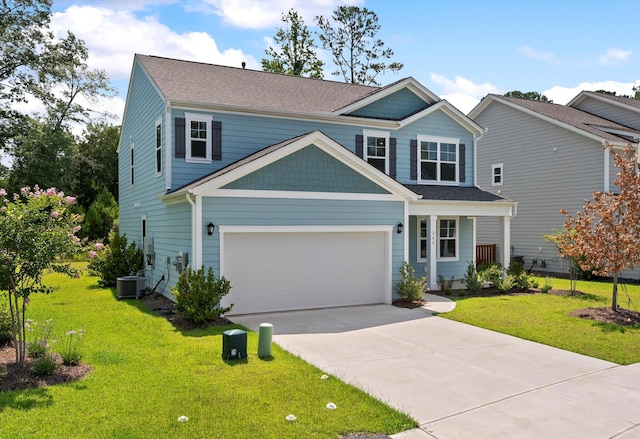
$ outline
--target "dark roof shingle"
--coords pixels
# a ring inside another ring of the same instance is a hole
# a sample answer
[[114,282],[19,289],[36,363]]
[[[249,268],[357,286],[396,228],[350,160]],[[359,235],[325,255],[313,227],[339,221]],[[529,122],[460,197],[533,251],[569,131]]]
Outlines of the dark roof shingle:
[[423,200],[459,201],[480,201],[484,202],[505,201],[512,201],[507,198],[488,192],[476,187],[445,186],[435,185],[425,185],[405,184],[406,187],[415,193],[422,196]]

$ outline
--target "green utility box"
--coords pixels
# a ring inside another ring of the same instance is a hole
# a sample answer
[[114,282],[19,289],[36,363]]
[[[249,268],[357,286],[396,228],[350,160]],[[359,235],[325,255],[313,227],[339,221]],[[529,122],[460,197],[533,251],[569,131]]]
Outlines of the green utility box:
[[247,332],[239,329],[232,329],[232,330],[223,331],[222,358],[226,360],[238,360],[247,358]]
[[271,349],[273,329],[273,325],[269,323],[261,323],[259,329],[258,354],[259,358],[271,357]]

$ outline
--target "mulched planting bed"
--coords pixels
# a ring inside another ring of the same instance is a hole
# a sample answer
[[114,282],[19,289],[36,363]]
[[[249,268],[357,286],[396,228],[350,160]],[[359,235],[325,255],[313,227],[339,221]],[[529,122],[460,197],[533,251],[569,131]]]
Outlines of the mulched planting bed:
[[604,323],[608,323],[618,325],[631,326],[640,325],[640,313],[636,311],[627,309],[619,308],[616,312],[610,307],[602,307],[600,308],[588,308],[575,310],[569,313],[570,316],[582,318]]
[[181,315],[176,313],[175,308],[175,303],[165,296],[158,293],[152,293],[142,297],[141,300],[150,311],[157,315],[163,316],[177,329],[181,331],[188,331],[196,329],[205,329],[214,326],[225,326],[234,324],[233,322],[223,317],[218,318],[197,324],[186,319]]

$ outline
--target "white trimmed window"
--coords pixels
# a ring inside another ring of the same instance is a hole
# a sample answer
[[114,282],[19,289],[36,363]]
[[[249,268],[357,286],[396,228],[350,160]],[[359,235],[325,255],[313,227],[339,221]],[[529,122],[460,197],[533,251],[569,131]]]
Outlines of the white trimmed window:
[[197,162],[211,162],[212,158],[211,153],[211,120],[210,116],[188,113],[185,114],[186,124],[185,130],[186,140],[186,161]]
[[156,172],[157,176],[162,174],[162,119],[160,116],[155,123],[154,139],[155,143],[155,150]]
[[504,169],[503,163],[498,163],[500,164],[493,164],[492,167],[492,186],[501,186],[503,185],[504,175]]
[[365,130],[363,133],[364,143],[364,160],[385,174],[389,174],[389,132],[375,131],[369,131]]
[[459,260],[458,218],[438,218],[438,260],[445,261],[455,261]]
[[458,174],[459,146],[459,139],[422,136],[418,136],[418,180],[424,182],[432,182],[457,183],[459,178]]
[[417,262],[423,262],[427,261],[428,255],[429,242],[428,235],[428,222],[427,218],[418,218],[417,249],[418,252],[417,257]]

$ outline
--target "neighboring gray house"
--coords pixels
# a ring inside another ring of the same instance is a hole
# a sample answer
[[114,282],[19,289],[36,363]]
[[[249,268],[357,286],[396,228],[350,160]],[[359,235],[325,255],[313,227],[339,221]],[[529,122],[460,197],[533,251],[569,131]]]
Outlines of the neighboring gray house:
[[[565,209],[573,214],[582,209],[585,199],[591,199],[593,192],[615,190],[613,184],[617,171],[611,152],[602,148],[606,143],[621,151],[630,142],[636,144],[640,136],[640,107],[634,99],[613,98],[591,92],[583,92],[567,106],[489,94],[470,112],[469,117],[488,130],[478,143],[477,160],[477,184],[486,190],[518,201],[518,215],[511,223],[511,255],[523,257],[525,268],[550,273],[567,273],[569,268],[568,262],[558,257],[557,248],[543,237],[563,228],[565,218],[558,210]],[[500,247],[500,229],[495,221],[479,218],[477,222],[477,244],[498,244],[498,256],[505,250]],[[640,271],[625,272],[626,277],[639,277]],[[625,122],[621,123],[613,121],[615,117]]]
[[413,264],[419,276],[427,276],[431,289],[437,286],[438,275],[460,279],[475,256],[475,220],[487,215],[506,225],[500,242],[508,244],[508,225],[515,213],[516,203],[475,187],[475,146],[484,129],[410,77],[384,87],[372,87],[150,56],[136,55],[133,64],[119,147],[120,232],[145,250],[147,285],[168,294],[183,266],[208,267],[232,281],[231,293],[224,300],[234,304],[233,313],[248,313],[390,302],[403,260]]

